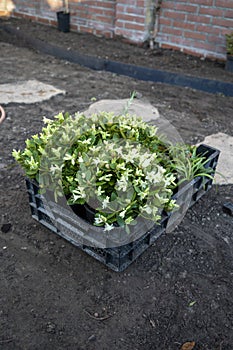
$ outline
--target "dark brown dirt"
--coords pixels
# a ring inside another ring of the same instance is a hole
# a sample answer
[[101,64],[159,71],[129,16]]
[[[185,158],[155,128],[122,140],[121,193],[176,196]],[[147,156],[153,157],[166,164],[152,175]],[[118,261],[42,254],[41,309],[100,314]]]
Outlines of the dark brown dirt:
[[32,37],[68,50],[78,51],[80,53],[90,55],[96,57],[142,66],[174,72],[178,72],[213,79],[233,82],[233,74],[224,70],[225,66],[225,62],[212,60],[188,55],[178,51],[156,48],[151,50],[148,45],[139,46],[127,43],[119,38],[109,39],[97,37],[90,34],[84,34],[72,32],[66,33],[59,32],[56,28],[35,23],[27,20],[19,19],[11,19],[9,20],[1,21],[0,24],[9,25],[19,30],[24,32]]
[[[63,109],[71,113],[89,107],[93,95],[98,100],[128,98],[131,91],[136,90],[138,94],[158,108],[161,115],[167,118],[178,130],[185,142],[201,142],[205,136],[220,131],[233,136],[233,125],[232,112],[233,98],[209,94],[189,89],[160,84],[142,82],[108,73],[94,71],[63,61],[11,44],[14,39],[0,31],[1,56],[0,61],[1,83],[36,79],[67,91],[66,96],[61,95],[44,102],[32,104],[9,104],[4,106],[8,117],[0,126],[1,149],[0,154],[0,268],[1,272],[0,287],[0,350],[106,350],[110,349],[135,350],[179,350],[186,341],[195,341],[195,350],[231,350],[233,342],[233,313],[232,309],[233,265],[233,218],[223,212],[222,205],[227,201],[233,201],[233,185],[215,186],[189,212],[176,230],[161,237],[123,273],[113,272],[63,239],[50,232],[31,218],[22,172],[11,156],[11,149],[24,147],[24,139],[40,131],[43,116],[51,117]],[[76,34],[62,34],[51,28],[40,26],[46,34],[47,41],[70,47]],[[226,74],[223,68],[218,64],[184,56],[185,62],[197,61],[201,66],[201,76],[217,77],[219,71]],[[88,42],[106,54],[108,41],[89,37]],[[123,58],[125,44],[118,44],[118,49],[111,54]],[[134,50],[146,50],[127,45],[130,55],[135,56]],[[92,54],[92,49],[86,44],[85,53]],[[149,65],[150,58],[145,55],[144,64]],[[179,71],[188,72],[182,62]],[[37,26],[28,24],[28,29],[36,30]],[[111,316],[104,320],[98,320],[97,313],[99,317]],[[159,57],[167,57],[165,52]],[[170,70],[174,61],[170,60]]]

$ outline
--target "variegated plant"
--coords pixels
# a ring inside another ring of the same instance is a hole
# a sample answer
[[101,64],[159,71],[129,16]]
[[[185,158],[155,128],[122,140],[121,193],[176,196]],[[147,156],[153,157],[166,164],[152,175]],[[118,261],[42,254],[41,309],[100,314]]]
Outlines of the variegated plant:
[[175,187],[185,180],[189,180],[196,176],[204,176],[209,173],[205,166],[206,157],[196,155],[196,147],[185,145],[172,145],[162,140],[158,135],[156,127],[147,124],[139,117],[127,114],[117,115],[110,113],[103,112],[87,118],[83,113],[78,113],[73,117],[68,114],[59,114],[52,120],[44,118],[45,126],[40,134],[34,136],[26,141],[26,148],[22,151],[13,150],[13,155],[24,169],[27,176],[37,180],[42,190],[48,189],[54,193],[55,199],[65,194],[69,205],[76,204],[88,204],[95,209],[95,225],[103,226],[105,230],[111,230],[115,225],[127,227],[136,223],[137,217],[142,216],[156,223],[160,220],[162,210],[170,211],[176,209],[176,204],[172,197]]

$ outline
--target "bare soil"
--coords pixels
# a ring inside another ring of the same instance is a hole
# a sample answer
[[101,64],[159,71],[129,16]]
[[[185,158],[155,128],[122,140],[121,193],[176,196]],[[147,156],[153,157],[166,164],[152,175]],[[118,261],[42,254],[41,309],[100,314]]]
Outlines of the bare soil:
[[[0,24],[9,25],[29,35],[33,38],[38,39],[69,51],[78,51],[79,53],[101,58],[133,64],[138,66],[142,66],[174,72],[203,77],[218,80],[233,82],[233,74],[225,70],[225,62],[197,57],[173,50],[166,49],[162,49],[156,46],[152,51],[147,43],[139,46],[134,44],[130,44],[121,38],[110,39],[99,37],[86,33],[78,33],[74,32],[64,33],[59,31],[55,28],[22,19],[12,19],[2,20]],[[16,39],[17,45],[20,42]]]
[[[51,117],[61,111],[73,112],[85,109],[90,105],[92,96],[98,100],[127,98],[134,89],[140,97],[158,108],[161,115],[167,118],[177,129],[186,143],[202,142],[205,136],[222,131],[233,136],[232,98],[169,85],[144,82],[105,72],[93,71],[19,46],[20,42],[0,30],[0,67],[2,83],[36,79],[67,91],[66,96],[60,95],[44,102],[32,104],[13,104],[3,105],[8,116],[0,126],[1,149],[0,154],[0,272],[0,350],[106,350],[110,349],[135,350],[179,350],[185,342],[195,341],[194,350],[231,350],[233,342],[233,291],[233,217],[223,212],[222,206],[225,202],[233,200],[233,185],[214,186],[186,215],[182,223],[172,233],[163,235],[123,273],[114,272],[48,230],[31,218],[25,186],[23,173],[11,156],[12,148],[24,148],[24,140],[41,129],[43,116]],[[232,81],[232,74],[225,72],[222,64],[204,61],[174,52],[162,51],[161,56],[145,54],[148,50],[117,42],[117,48],[111,47],[111,55],[123,60],[126,45],[130,56],[130,62],[140,56],[137,50],[142,50],[143,64],[150,66],[152,58],[163,68],[201,76],[219,77]],[[69,33],[60,33],[55,29],[10,19],[10,25],[22,26],[36,35],[40,27],[45,40],[69,48],[76,43],[80,50],[79,38],[85,38],[83,42],[85,53],[92,55],[98,48],[98,55],[108,55],[108,45],[112,45],[109,40]],[[190,61],[195,68],[190,72]]]

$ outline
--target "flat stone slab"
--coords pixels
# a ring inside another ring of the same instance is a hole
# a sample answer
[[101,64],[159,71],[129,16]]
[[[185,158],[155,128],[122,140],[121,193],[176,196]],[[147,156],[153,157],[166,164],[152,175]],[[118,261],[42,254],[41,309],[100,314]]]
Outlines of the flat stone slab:
[[129,113],[131,115],[136,115],[142,117],[144,121],[148,122],[153,120],[157,120],[159,118],[159,114],[158,109],[154,107],[150,104],[136,99],[136,100],[131,101],[128,99],[117,99],[119,100],[105,99],[107,100],[102,100],[92,103],[88,109],[83,113],[88,117],[95,113],[106,112],[113,113],[116,115],[125,113]]
[[220,174],[216,173],[214,183],[218,184],[223,185],[233,184],[233,137],[224,133],[216,133],[218,134],[213,134],[206,137],[202,143],[203,143],[212,147],[220,150],[221,151],[216,171],[220,173]]
[[51,85],[40,82],[36,80],[28,80],[30,81],[25,81],[17,83],[0,84],[0,104],[19,103],[23,103],[27,104],[39,102],[50,99],[50,98],[59,94],[65,94],[64,90],[57,89],[57,88]]

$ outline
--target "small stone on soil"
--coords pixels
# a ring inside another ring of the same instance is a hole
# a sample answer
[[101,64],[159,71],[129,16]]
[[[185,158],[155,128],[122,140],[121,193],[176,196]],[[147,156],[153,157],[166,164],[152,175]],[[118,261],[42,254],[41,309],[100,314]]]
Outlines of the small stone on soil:
[[227,214],[233,216],[233,203],[228,202],[224,204],[223,207],[223,211]]
[[96,340],[96,336],[95,335],[91,335],[88,339],[88,341],[95,341]]

